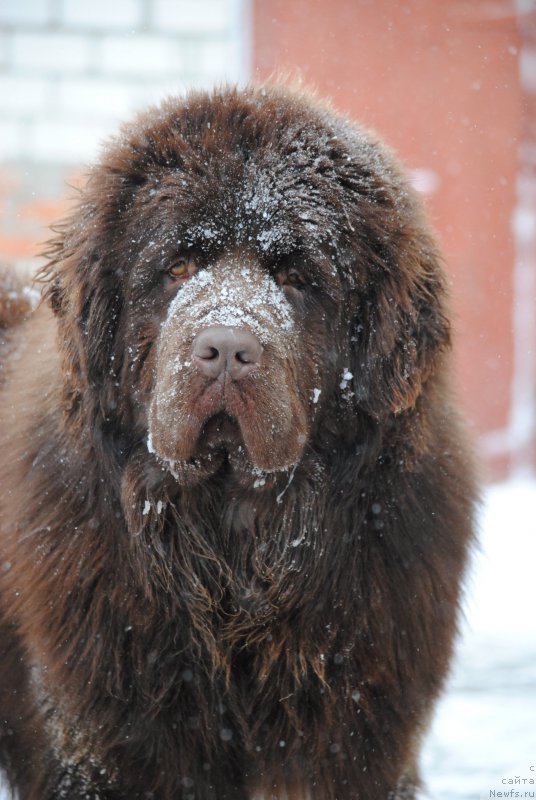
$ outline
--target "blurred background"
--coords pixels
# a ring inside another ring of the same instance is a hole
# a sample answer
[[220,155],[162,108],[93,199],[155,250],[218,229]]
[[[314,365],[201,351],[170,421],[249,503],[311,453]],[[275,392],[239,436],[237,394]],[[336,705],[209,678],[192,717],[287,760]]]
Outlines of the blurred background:
[[124,118],[165,96],[226,81],[265,80],[278,73],[302,78],[343,112],[373,128],[396,149],[422,196],[442,244],[451,283],[456,339],[454,379],[481,459],[485,479],[496,486],[485,493],[481,554],[475,561],[468,603],[468,620],[450,690],[439,712],[425,754],[425,773],[431,798],[446,800],[491,797],[491,789],[510,789],[502,777],[535,777],[536,741],[536,619],[533,587],[536,550],[536,283],[536,0],[168,0],[0,0],[0,260],[34,270],[50,224],[65,214],[86,167],[98,154],[100,144]]

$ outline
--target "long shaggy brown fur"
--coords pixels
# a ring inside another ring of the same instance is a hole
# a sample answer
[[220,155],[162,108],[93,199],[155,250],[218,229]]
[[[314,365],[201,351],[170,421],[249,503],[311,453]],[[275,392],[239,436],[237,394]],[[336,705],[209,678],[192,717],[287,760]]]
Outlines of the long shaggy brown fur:
[[[308,98],[279,88],[194,94],[162,104],[123,128],[91,172],[77,209],[50,246],[43,303],[30,319],[12,330],[3,346],[1,395],[0,748],[5,771],[22,800],[253,800],[380,800],[415,797],[419,782],[417,758],[421,738],[447,671],[457,622],[461,580],[472,533],[474,488],[463,436],[450,400],[446,375],[450,337],[440,256],[416,198],[392,154],[376,138]],[[203,331],[241,337],[256,353],[237,351],[234,366],[212,375],[218,348],[200,344]]]

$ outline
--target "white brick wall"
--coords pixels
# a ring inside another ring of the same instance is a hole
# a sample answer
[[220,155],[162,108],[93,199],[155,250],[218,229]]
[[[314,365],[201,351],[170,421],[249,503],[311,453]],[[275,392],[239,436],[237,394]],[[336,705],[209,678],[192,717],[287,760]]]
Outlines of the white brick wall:
[[15,75],[34,75],[40,77],[44,74],[51,76],[61,74],[66,71],[81,74],[90,70],[92,42],[90,38],[82,35],[73,35],[69,33],[56,33],[42,31],[42,33],[21,33],[15,32],[12,37],[11,72]]
[[75,164],[90,161],[98,151],[100,140],[116,130],[118,122],[129,117],[136,111],[170,94],[184,92],[190,87],[208,86],[226,81],[245,81],[248,77],[247,57],[249,42],[248,16],[250,0],[0,0],[0,162],[16,161],[42,163]]
[[161,77],[164,79],[171,74],[179,75],[186,73],[188,66],[183,57],[184,50],[179,42],[171,38],[143,34],[125,37],[115,36],[107,36],[101,41],[97,57],[97,71],[103,75],[145,78]]
[[24,157],[24,127],[22,123],[9,120],[5,121],[0,119],[0,146],[4,159],[17,161]]
[[3,0],[0,4],[0,25],[6,24],[14,26],[23,25],[43,25],[51,21],[51,9],[49,0]]
[[80,153],[87,153],[94,157],[98,152],[100,145],[109,133],[109,125],[68,120],[61,118],[56,121],[47,117],[46,119],[40,119],[34,124],[28,127],[25,144],[27,149],[32,155],[32,160],[38,163],[54,162],[59,163],[76,163],[80,161]]
[[229,22],[230,4],[219,0],[154,0],[154,8],[153,19],[156,27],[164,31],[173,31],[185,34],[192,34],[202,29],[208,32],[220,34],[226,32]]
[[2,25],[0,22],[0,71],[4,71],[8,68],[10,61],[11,53],[10,55],[11,45],[11,37],[10,37],[2,31]]
[[65,25],[84,30],[105,30],[114,29],[131,30],[143,24],[143,15],[145,3],[140,0],[63,0],[63,20]]
[[0,74],[0,91],[1,117],[13,120],[23,118],[28,119],[35,115],[41,115],[46,114],[50,103],[50,85],[44,78],[19,76]]
[[111,121],[117,117],[125,119],[130,114],[135,103],[133,99],[134,90],[123,81],[105,77],[94,77],[88,78],[75,76],[63,77],[54,83],[52,91],[52,101],[53,107],[59,109],[66,118],[102,119],[109,118]]

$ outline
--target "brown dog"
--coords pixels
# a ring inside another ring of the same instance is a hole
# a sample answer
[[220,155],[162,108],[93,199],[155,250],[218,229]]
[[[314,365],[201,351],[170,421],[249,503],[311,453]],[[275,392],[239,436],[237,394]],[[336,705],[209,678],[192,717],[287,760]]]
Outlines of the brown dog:
[[449,332],[440,259],[416,198],[391,153],[369,134],[304,96],[279,88],[197,94],[155,108],[124,129],[92,171],[76,212],[61,228],[49,251],[44,304],[5,336],[1,404],[1,749],[5,769],[21,800],[177,800],[380,800],[415,797],[419,743],[448,667],[456,625],[461,580],[472,531],[474,489],[467,456],[446,384]]

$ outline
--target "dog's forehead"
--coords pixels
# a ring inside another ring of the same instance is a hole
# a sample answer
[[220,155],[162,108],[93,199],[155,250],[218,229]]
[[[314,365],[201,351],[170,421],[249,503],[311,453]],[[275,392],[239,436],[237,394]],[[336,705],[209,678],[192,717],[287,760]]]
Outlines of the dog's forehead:
[[[183,197],[178,205],[177,224],[184,223],[181,243],[188,247],[206,244],[218,246],[231,244],[253,248],[267,254],[273,251],[277,253],[293,251],[304,237],[306,221],[309,241],[319,230],[318,221],[305,194],[300,197],[288,181],[286,187],[282,186],[280,180],[261,159],[253,159],[241,164],[232,163],[229,155],[222,154],[217,177],[210,175],[199,185],[197,175],[187,172],[184,176],[191,190],[189,196]],[[227,167],[230,176],[222,175]]]
[[195,223],[188,222],[188,234],[193,241],[185,243],[194,245],[197,238],[213,240],[228,236],[238,244],[251,244],[263,253],[293,251],[302,240],[320,245],[323,240],[334,236],[336,227],[339,221],[336,204],[327,202],[327,195],[315,182],[312,167],[304,163],[299,165],[290,157],[282,165],[277,154],[260,148],[245,159],[235,152],[226,151],[211,153],[206,178],[201,181],[195,171],[186,170],[177,180],[186,180],[191,196],[185,198],[186,212],[190,204]]
[[140,138],[151,146],[157,141],[167,150],[157,165],[146,164],[145,172],[146,184],[141,190],[162,199],[160,209],[166,214],[166,225],[173,219],[180,230],[180,244],[190,248],[200,244],[226,245],[230,243],[252,246],[259,252],[266,255],[292,252],[304,244],[310,248],[318,248],[335,241],[352,212],[343,173],[351,156],[334,129],[319,118],[306,117],[291,109],[268,111],[252,103],[239,116],[215,100],[203,106],[203,112],[186,105],[159,122],[159,130],[145,130]]

